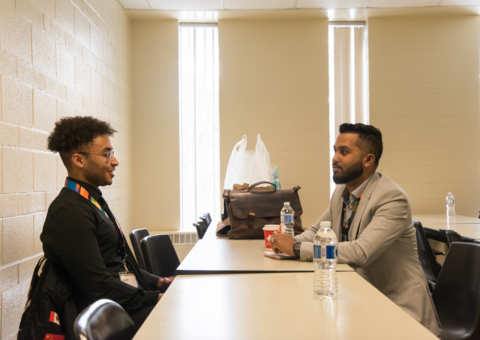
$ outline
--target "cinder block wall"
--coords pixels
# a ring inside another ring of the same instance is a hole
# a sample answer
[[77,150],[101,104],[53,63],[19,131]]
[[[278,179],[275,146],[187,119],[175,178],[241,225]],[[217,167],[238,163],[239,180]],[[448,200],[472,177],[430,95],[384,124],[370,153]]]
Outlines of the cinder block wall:
[[220,134],[221,184],[222,190],[227,166],[232,149],[245,133],[248,137],[248,149],[253,150],[259,133],[269,152],[271,162],[278,166],[282,188],[291,188],[298,185],[302,187],[299,192],[304,213],[302,217],[303,226],[309,228],[328,207],[330,194],[329,183],[330,151],[329,140],[328,71],[328,19],[280,20],[219,20],[220,86]]
[[132,212],[132,160],[131,67],[130,24],[123,9],[116,0],[33,0],[0,0],[0,243],[0,339],[15,339],[33,269],[42,252],[42,246],[39,238],[49,204],[56,196],[63,185],[66,173],[59,157],[46,150],[46,140],[57,119],[67,116],[90,115],[109,121],[119,131],[113,141],[120,163],[114,185],[104,190],[105,196],[125,231],[129,232]]
[[450,190],[456,198],[456,214],[477,217],[480,209],[480,175],[479,56],[479,34],[480,16],[452,17],[406,18],[374,18],[369,20],[370,86],[370,123],[382,129],[385,147],[379,170],[386,173],[405,189],[411,201],[414,214],[445,213],[445,197]]

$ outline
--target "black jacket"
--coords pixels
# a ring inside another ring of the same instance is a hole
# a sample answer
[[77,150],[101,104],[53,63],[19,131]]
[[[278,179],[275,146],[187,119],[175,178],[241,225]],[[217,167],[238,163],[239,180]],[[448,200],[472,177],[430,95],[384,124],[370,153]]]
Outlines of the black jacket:
[[35,268],[30,287],[28,299],[25,310],[22,316],[17,340],[41,340],[48,339],[47,334],[65,336],[65,340],[74,339],[73,330],[74,322],[77,316],[77,307],[72,293],[72,289],[62,272],[58,270],[54,264],[42,257]]
[[[141,288],[135,288],[119,280],[119,272],[126,271],[118,252],[119,246],[119,240],[117,232],[111,220],[98,208],[91,202],[76,192],[67,188],[63,188],[57,197],[50,205],[41,236],[45,257],[53,262],[61,270],[65,273],[67,279],[72,287],[74,296],[80,311],[99,299],[106,298],[119,303],[129,314],[147,306],[156,304],[159,293],[157,286],[158,277],[147,272],[140,270],[124,237],[122,236],[126,249],[127,261],[134,270]],[[87,190],[97,202],[102,192],[89,184],[74,180]]]

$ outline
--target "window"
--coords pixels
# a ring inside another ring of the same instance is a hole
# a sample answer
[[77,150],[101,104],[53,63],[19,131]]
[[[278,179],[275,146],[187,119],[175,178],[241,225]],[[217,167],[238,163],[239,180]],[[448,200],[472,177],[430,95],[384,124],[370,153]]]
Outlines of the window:
[[219,68],[218,45],[218,30],[216,24],[180,24],[179,33],[180,77],[180,184],[181,230],[193,230],[192,223],[198,220],[200,215],[208,212],[213,216],[220,216],[220,177],[219,154]]
[[[368,48],[366,27],[364,22],[330,22],[329,27],[329,108],[331,158],[333,158],[333,146],[338,135],[338,129],[341,124],[346,123],[360,123],[369,124],[368,89]],[[336,185],[331,178],[331,195]],[[333,173],[332,168],[330,166],[330,174],[332,179]]]

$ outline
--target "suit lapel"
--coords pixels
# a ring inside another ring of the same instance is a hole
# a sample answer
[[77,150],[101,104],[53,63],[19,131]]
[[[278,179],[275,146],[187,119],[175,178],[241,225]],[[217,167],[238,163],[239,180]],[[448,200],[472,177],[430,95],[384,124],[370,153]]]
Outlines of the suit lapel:
[[354,219],[352,227],[352,237],[351,241],[357,239],[358,230],[364,213],[367,206],[370,198],[375,188],[380,177],[379,173],[375,172],[365,188],[356,213]]
[[340,240],[341,239],[340,235],[342,234],[342,224],[341,220],[342,216],[342,207],[343,201],[342,194],[345,188],[345,185],[339,185],[334,192],[334,193],[331,200],[332,204],[332,211],[333,215],[332,220],[332,229],[335,233],[336,234],[338,239]]

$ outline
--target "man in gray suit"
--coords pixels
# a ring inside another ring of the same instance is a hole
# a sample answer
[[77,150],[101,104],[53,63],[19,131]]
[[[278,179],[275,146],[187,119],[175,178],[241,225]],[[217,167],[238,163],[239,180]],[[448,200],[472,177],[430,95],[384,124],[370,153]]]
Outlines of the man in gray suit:
[[320,221],[331,221],[333,230],[338,238],[338,260],[351,266],[363,277],[433,333],[439,335],[437,316],[417,254],[415,229],[413,225],[410,202],[406,194],[394,181],[384,174],[376,171],[383,149],[381,132],[373,126],[361,124],[341,124],[339,135],[334,146],[335,155],[332,160],[334,183],[339,184],[332,196],[330,206],[312,227],[294,238],[284,233],[273,236],[272,247],[276,250],[299,258],[303,261],[313,261],[313,239],[320,226]]

